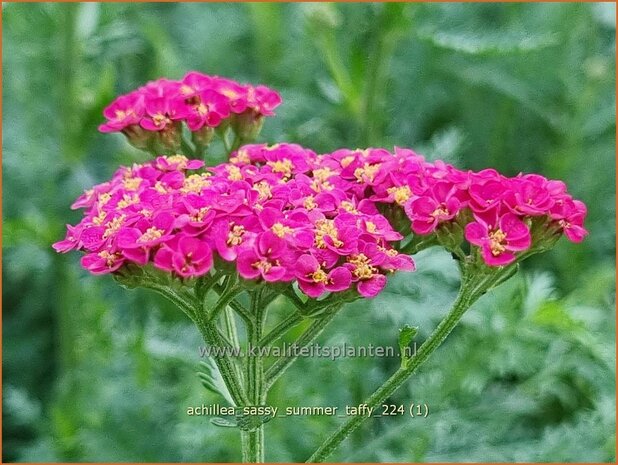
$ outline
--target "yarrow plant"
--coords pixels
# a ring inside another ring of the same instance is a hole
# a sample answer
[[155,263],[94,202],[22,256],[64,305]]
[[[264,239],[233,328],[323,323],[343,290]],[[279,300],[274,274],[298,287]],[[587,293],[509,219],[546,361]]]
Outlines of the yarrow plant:
[[[568,194],[565,184],[533,173],[507,177],[490,168],[480,171],[460,170],[441,161],[429,162],[408,148],[341,149],[322,155],[295,144],[249,144],[258,134],[264,116],[270,116],[281,100],[277,93],[263,86],[240,85],[232,80],[190,72],[180,81],[160,79],[119,98],[103,111],[108,121],[99,128],[103,132],[122,132],[133,145],[153,153],[152,161],[119,168],[110,180],[87,190],[71,207],[84,209],[84,218],[75,226],[68,225],[66,237],[52,246],[59,252],[82,250],[81,265],[93,274],[110,274],[125,287],[147,287],[164,295],[190,317],[209,346],[227,348],[272,346],[293,327],[310,320],[295,344],[308,346],[348,301],[378,296],[391,273],[416,269],[411,255],[434,245],[449,250],[461,270],[461,289],[452,309],[413,356],[402,355],[401,367],[365,402],[370,408],[380,404],[405,382],[444,340],[468,308],[487,291],[509,278],[526,257],[550,249],[563,234],[574,243],[584,239],[585,205]],[[204,384],[229,400],[239,413],[231,419],[216,418],[215,423],[240,429],[244,462],[264,461],[264,423],[272,418],[262,415],[242,415],[244,406],[265,406],[270,387],[296,359],[294,354],[268,365],[261,354],[233,357],[220,350],[214,360],[217,367],[202,375]],[[309,461],[322,462],[367,416],[354,416],[344,424],[318,448]],[[207,167],[202,158],[216,132],[228,151],[228,162]],[[280,297],[289,301],[289,315],[265,332],[267,306]],[[400,331],[399,343],[403,348],[413,340],[416,330],[408,326]],[[242,320],[248,340],[240,342],[236,325]],[[215,383],[220,374],[225,386]],[[227,143],[230,132],[235,142]]]

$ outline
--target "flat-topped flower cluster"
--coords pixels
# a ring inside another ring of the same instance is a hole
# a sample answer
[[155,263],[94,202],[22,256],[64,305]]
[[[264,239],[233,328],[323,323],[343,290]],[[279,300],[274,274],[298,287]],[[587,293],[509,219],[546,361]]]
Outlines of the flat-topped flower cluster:
[[[140,148],[179,147],[183,122],[192,134],[194,142],[207,145],[212,137],[214,128],[231,124],[240,135],[259,129],[263,116],[274,116],[274,109],[281,104],[281,97],[277,92],[263,85],[243,85],[233,80],[217,76],[212,76],[193,71],[188,73],[180,80],[161,78],[115,99],[103,112],[107,121],[98,127],[101,132],[123,132],[132,144]],[[158,137],[160,145],[154,145]]]
[[[62,253],[76,248],[86,252],[81,264],[94,274],[115,272],[127,262],[143,266],[150,262],[156,267],[187,279],[209,273],[218,259],[235,263],[238,274],[245,279],[272,282],[297,282],[302,291],[312,297],[355,288],[362,296],[373,297],[384,288],[387,273],[415,268],[411,257],[399,252],[406,235],[430,235],[457,222],[464,229],[467,242],[478,247],[487,266],[503,266],[516,260],[517,254],[529,249],[534,241],[530,226],[533,217],[543,217],[544,225],[578,243],[584,236],[585,205],[568,195],[564,183],[535,175],[520,175],[509,179],[492,170],[462,171],[442,162],[429,163],[409,149],[396,148],[393,153],[383,149],[351,150],[343,149],[321,156],[296,144],[246,145],[231,154],[229,162],[205,169],[201,160],[188,160],[184,155],[162,156],[150,162],[118,169],[110,181],[96,186],[77,199],[72,208],[86,208],[84,219],[77,226],[69,226],[66,238],[53,246]],[[406,213],[394,221],[396,211]]]

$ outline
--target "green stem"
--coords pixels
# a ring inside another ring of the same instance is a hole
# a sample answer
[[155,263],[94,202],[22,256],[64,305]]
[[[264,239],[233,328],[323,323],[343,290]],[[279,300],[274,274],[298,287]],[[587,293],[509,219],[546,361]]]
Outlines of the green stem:
[[[249,350],[247,354],[246,368],[247,396],[251,405],[257,406],[264,403],[266,394],[264,379],[263,357],[260,354],[252,355]],[[249,463],[264,463],[264,426],[261,422],[259,425],[248,431],[241,430],[241,441],[243,453],[243,461]],[[248,342],[251,347],[255,347],[259,346],[259,342],[262,338],[262,335],[266,312],[261,302],[262,289],[258,288],[251,294],[251,312],[255,317],[255,323],[249,332]]]
[[266,372],[266,385],[268,390],[278,379],[294,362],[298,357],[301,348],[309,345],[318,337],[334,317],[344,303],[338,303],[331,310],[312,323],[309,327],[294,343],[297,347],[296,351],[288,357],[281,358],[271,365]]
[[225,332],[229,341],[233,347],[239,347],[240,345],[236,325],[235,317],[232,309],[228,307],[224,311],[224,322]]
[[225,150],[227,154],[228,158],[232,151],[230,143],[228,138],[228,134],[229,130],[227,128],[220,136],[222,140],[224,147]]
[[264,463],[264,435],[263,424],[260,427],[252,431],[241,431],[241,442],[243,463]]
[[181,148],[186,156],[193,158],[195,157],[195,152],[193,148],[192,148],[190,144],[183,135],[181,139]]
[[[185,313],[196,325],[200,331],[205,342],[212,347],[229,347],[221,337],[218,329],[215,324],[208,322],[203,316],[202,307],[202,303],[187,295],[181,295],[165,285],[159,285],[151,282],[147,287],[151,288],[161,294],[169,300]],[[243,389],[241,381],[237,374],[237,370],[229,355],[220,350],[213,358],[217,366],[235,404],[238,405],[248,405],[247,398]]]
[[228,152],[228,159],[229,157],[233,151],[237,150],[242,144],[243,146],[243,139],[236,134],[234,134],[234,138],[231,145],[230,149]]
[[[229,342],[230,346],[235,349],[239,349],[240,347],[234,312],[230,307],[226,307],[223,313],[224,321],[225,333]],[[242,374],[238,365],[234,365],[234,367],[237,378],[242,379]]]
[[[224,351],[219,350],[217,355],[213,356],[215,362],[235,404],[239,406],[248,405],[247,397],[243,389],[235,364],[231,359],[229,354],[220,353]],[[205,322],[201,318],[197,324],[205,342],[210,346],[220,348],[229,347],[220,336],[215,325]]]
[[[473,303],[503,278],[511,273],[512,267],[493,270],[487,274],[480,273],[477,269],[472,276],[464,267],[462,281],[459,293],[450,311],[413,357],[405,361],[399,369],[367,399],[364,403],[373,408],[380,406],[417,370],[444,341]],[[346,422],[319,447],[307,461],[309,463],[323,462],[350,434],[369,417],[359,415],[352,417]]]
[[253,315],[239,302],[235,298],[229,302],[229,306],[235,311],[236,311],[243,320],[248,329],[253,326],[254,320]]
[[266,346],[271,344],[275,342],[283,335],[292,328],[296,326],[303,320],[302,316],[298,313],[293,313],[276,326],[267,334],[259,341],[259,346]]
[[239,291],[238,287],[236,286],[237,280],[237,275],[229,275],[225,280],[223,287],[223,291],[219,293],[219,298],[214,308],[208,315],[208,321],[211,322],[215,321],[219,313],[224,310],[231,301],[235,298]]

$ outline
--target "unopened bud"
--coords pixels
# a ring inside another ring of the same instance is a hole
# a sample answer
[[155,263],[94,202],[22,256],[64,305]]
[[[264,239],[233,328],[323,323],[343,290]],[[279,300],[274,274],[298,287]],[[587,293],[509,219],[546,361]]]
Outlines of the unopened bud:
[[248,109],[240,114],[234,116],[232,126],[235,132],[243,142],[250,142],[256,139],[262,128],[264,120],[263,116],[252,109]]

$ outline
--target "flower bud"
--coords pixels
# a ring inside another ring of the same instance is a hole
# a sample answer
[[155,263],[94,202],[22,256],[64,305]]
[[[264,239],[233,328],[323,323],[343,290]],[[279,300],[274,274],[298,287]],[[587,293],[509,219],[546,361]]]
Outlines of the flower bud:
[[193,143],[197,146],[205,147],[209,145],[213,138],[215,133],[215,129],[207,126],[204,126],[199,130],[192,133],[192,139]]
[[155,152],[163,154],[174,154],[179,152],[181,148],[181,138],[182,136],[180,123],[176,123],[172,125],[169,125],[156,133],[155,146]]
[[152,132],[147,131],[137,124],[133,124],[123,129],[122,133],[126,136],[129,143],[136,148],[142,150],[148,150],[153,143],[154,139]]
[[444,223],[436,229],[436,233],[439,243],[443,245],[447,250],[452,251],[459,247],[463,243],[464,233],[463,228],[456,222],[451,222],[449,223]]
[[261,114],[252,109],[248,109],[240,114],[234,116],[232,124],[233,129],[240,139],[244,142],[249,142],[255,140],[262,129],[264,118]]

